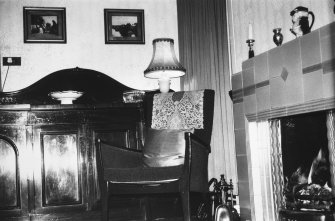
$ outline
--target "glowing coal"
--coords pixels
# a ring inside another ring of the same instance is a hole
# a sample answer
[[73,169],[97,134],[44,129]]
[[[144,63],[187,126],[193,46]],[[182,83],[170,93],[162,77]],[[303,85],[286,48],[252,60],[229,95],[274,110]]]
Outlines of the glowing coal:
[[325,153],[320,149],[317,155],[314,159],[310,168],[309,171],[303,170],[301,166],[294,172],[290,178],[286,180],[286,185],[284,191],[286,202],[286,206],[288,209],[299,210],[317,210],[334,211],[334,197],[332,193],[332,189],[329,187],[330,183],[330,179],[329,162],[326,157]]

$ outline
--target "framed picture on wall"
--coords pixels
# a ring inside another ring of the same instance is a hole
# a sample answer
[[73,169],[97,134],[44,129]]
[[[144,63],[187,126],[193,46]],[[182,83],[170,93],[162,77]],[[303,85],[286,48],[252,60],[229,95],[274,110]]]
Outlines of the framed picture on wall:
[[145,44],[144,16],[144,10],[130,9],[104,9],[105,29],[105,44]]
[[24,7],[23,10],[24,16],[23,14],[24,26],[24,43],[66,43],[66,13],[65,8],[55,7]]

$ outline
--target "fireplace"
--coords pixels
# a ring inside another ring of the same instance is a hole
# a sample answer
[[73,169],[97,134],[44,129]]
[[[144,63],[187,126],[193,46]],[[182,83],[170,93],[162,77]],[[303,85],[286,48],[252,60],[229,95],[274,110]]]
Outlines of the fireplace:
[[334,185],[334,157],[335,153],[334,126],[335,124],[333,111],[323,111],[305,114],[293,115],[258,121],[248,122],[249,143],[251,152],[250,161],[252,169],[251,173],[252,179],[253,200],[255,216],[254,220],[279,220],[283,221],[334,220],[334,200],[332,188]]
[[[334,128],[333,111],[321,111],[305,114],[295,115],[284,117],[269,121],[280,121],[280,127],[270,127],[270,134],[276,134],[277,138],[272,138],[280,140],[282,163],[274,165],[272,171],[282,171],[281,175],[284,180],[283,184],[274,195],[282,194],[283,196],[279,213],[279,219],[284,221],[287,220],[334,220],[334,182],[334,175],[333,171],[334,163],[334,137],[332,136]],[[274,167],[283,167],[278,169]]]
[[[296,199],[289,195],[294,190],[304,194],[314,188],[313,183],[306,183],[293,188],[294,184],[285,181],[292,179],[292,174],[303,174],[298,179],[308,180],[310,168],[317,159],[323,163],[329,164],[330,181],[335,181],[334,175],[335,143],[334,121],[335,97],[335,36],[335,21],[321,28],[247,60],[242,63],[242,72],[234,74],[232,78],[232,93],[234,113],[234,123],[238,181],[238,191],[240,202],[241,220],[301,220],[306,221],[308,217],[314,216],[318,220],[334,220],[332,200],[327,203],[323,203],[324,208],[317,207],[315,202],[308,204],[306,199]],[[293,136],[286,132],[280,131],[285,127],[291,128],[292,119],[294,119],[296,127],[308,127],[304,125],[300,126],[299,119],[313,119],[324,122],[316,131],[307,132],[313,134],[322,130],[326,131],[322,136],[327,138],[314,138],[310,135],[300,135],[309,137],[299,145],[301,149],[295,149],[284,145],[298,145],[288,143],[281,137]],[[335,185],[328,181],[326,189],[331,188]],[[308,154],[305,150],[306,145],[312,145]],[[314,147],[309,139],[318,141]],[[325,189],[318,188],[323,194]],[[297,189],[304,186],[309,189]]]
[[284,202],[286,209],[299,211],[303,210],[308,211],[334,211],[334,201],[332,191],[332,186],[330,170],[330,163],[332,155],[328,151],[329,142],[327,136],[327,111],[312,113],[280,118],[281,125],[280,132],[281,140],[284,183]]

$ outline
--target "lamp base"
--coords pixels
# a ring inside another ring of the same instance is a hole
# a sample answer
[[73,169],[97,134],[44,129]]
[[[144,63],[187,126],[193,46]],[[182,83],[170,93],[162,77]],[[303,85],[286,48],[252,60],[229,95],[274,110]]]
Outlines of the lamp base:
[[167,79],[160,79],[158,80],[159,88],[161,93],[168,93],[170,89],[170,86],[171,82],[169,78]]

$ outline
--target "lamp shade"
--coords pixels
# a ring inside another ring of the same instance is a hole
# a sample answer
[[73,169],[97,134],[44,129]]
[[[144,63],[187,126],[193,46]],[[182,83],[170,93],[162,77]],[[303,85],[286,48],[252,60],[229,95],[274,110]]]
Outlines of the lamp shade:
[[144,72],[144,76],[148,78],[157,79],[166,79],[179,77],[185,74],[186,70],[179,62],[176,57],[174,49],[174,40],[169,38],[159,38],[153,40],[153,56],[151,61],[148,67]]

